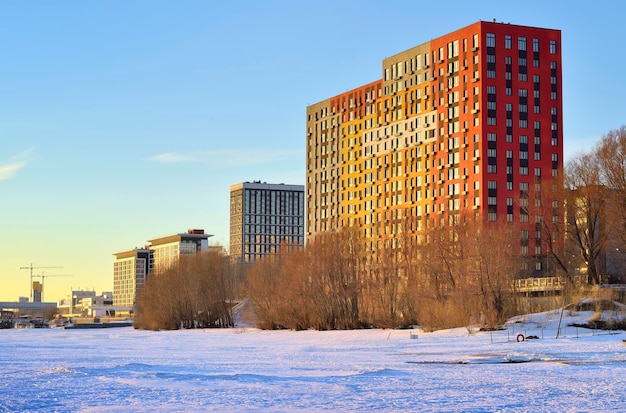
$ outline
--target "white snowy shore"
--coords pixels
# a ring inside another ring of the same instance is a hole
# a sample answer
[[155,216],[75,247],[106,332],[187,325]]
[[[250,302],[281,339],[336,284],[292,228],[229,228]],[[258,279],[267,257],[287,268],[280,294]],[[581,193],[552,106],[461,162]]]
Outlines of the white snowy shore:
[[[159,332],[139,331],[129,327],[97,330],[19,329],[0,331],[0,412],[148,412],[263,411],[278,412],[301,411],[332,411],[465,412],[518,411],[573,412],[626,411],[626,346],[621,342],[626,336],[623,332],[610,333],[566,326],[561,338],[555,338],[560,312],[548,312],[523,317],[503,331],[470,333],[465,328],[429,333],[417,330],[300,331],[262,331],[251,328]],[[590,312],[565,313],[562,327],[569,323],[585,321],[594,314]],[[519,333],[540,338],[517,342]]]

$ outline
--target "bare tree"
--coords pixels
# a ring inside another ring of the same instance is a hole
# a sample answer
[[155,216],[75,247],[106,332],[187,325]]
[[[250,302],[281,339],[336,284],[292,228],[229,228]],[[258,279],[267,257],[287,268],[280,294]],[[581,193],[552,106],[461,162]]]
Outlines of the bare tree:
[[233,325],[232,308],[234,299],[233,272],[228,258],[216,252],[208,252],[189,257],[181,257],[176,263],[166,270],[157,274],[150,276],[137,299],[137,311],[135,319],[135,327],[157,330],[166,329],[220,327],[229,327]]
[[608,233],[603,222],[606,203],[606,189],[602,182],[602,173],[600,167],[593,154],[579,154],[568,162],[566,167],[565,186],[567,192],[567,236],[573,240],[586,267],[588,284],[596,284],[600,282],[600,274],[602,270],[601,255],[606,243]]
[[595,149],[594,154],[601,168],[602,180],[605,185],[611,190],[606,193],[611,195],[610,201],[617,213],[614,218],[619,228],[617,232],[621,238],[622,244],[626,244],[626,126],[622,126],[621,128],[611,131],[603,137]]

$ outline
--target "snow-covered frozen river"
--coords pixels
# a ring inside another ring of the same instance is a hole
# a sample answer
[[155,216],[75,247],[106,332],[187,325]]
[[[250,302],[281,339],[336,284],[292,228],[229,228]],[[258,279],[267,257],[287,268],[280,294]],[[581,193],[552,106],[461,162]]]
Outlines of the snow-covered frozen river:
[[[96,412],[313,411],[550,411],[626,411],[626,347],[622,342],[626,334],[598,334],[589,330],[567,327],[565,338],[555,339],[555,331],[549,323],[515,325],[516,330],[468,334],[466,329],[426,333],[416,330],[303,331],[265,331],[245,329],[156,332],[134,330],[130,327],[92,330],[31,329],[0,330],[0,412]],[[515,341],[519,332],[540,337],[535,340]]]

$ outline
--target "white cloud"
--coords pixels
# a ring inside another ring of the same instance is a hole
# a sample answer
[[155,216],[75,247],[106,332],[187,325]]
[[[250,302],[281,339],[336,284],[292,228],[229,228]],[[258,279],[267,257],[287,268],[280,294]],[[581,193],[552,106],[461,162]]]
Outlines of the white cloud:
[[17,172],[27,164],[24,162],[16,162],[7,164],[3,165],[0,165],[0,180],[6,180],[14,178]]
[[191,153],[164,153],[155,155],[149,158],[151,161],[165,163],[201,162],[215,168],[235,167],[273,162],[290,158],[303,157],[304,155],[297,151],[279,150],[264,151],[260,150],[251,151],[239,150],[216,150],[214,151],[203,151]]
[[33,149],[31,148],[11,158],[10,162],[5,164],[0,164],[0,181],[5,180],[13,179],[16,175],[18,171],[27,165],[29,159]]
[[186,162],[195,161],[195,160],[186,155],[179,154],[173,153],[164,153],[153,156],[150,159],[157,162],[167,163],[171,163]]

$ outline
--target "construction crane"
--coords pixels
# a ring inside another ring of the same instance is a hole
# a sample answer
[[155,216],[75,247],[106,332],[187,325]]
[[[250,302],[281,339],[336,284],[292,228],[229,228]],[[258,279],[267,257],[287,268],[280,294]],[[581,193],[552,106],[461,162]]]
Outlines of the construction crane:
[[30,270],[30,283],[29,287],[30,297],[29,295],[30,302],[33,302],[33,270],[36,269],[60,268],[64,268],[60,266],[35,267],[34,268],[32,262],[29,267],[23,266],[25,267],[20,267],[21,270]]
[[59,274],[45,275],[43,271],[41,274],[37,275],[37,274],[32,277],[37,277],[42,279],[41,290],[41,301],[44,302],[44,284],[45,278],[52,277],[66,277],[73,276],[73,274]]

